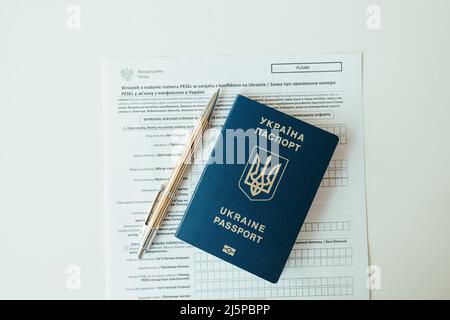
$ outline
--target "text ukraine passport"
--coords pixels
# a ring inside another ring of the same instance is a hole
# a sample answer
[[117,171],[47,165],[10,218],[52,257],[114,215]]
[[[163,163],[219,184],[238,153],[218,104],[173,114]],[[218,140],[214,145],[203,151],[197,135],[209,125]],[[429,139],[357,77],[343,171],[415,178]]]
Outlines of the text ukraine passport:
[[176,237],[232,264],[271,282],[276,283],[280,276],[338,142],[338,137],[328,132],[245,97],[238,95],[225,122],[220,135],[196,188],[183,219],[176,233]]

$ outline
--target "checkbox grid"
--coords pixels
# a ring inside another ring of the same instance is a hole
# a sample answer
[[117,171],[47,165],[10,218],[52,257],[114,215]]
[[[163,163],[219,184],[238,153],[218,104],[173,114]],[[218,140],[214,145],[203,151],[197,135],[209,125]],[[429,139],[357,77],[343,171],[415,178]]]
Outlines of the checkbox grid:
[[346,248],[324,248],[302,249],[293,249],[291,254],[287,262],[287,267],[317,267],[340,266],[351,266],[353,262],[352,257],[352,248],[348,247]]
[[331,160],[322,180],[320,186],[323,187],[339,187],[348,186],[348,161],[345,159],[334,159],[336,160]]
[[339,138],[339,144],[347,144],[347,126],[345,125],[319,125],[317,126],[323,129],[338,136]]
[[329,232],[336,231],[349,231],[350,229],[350,222],[348,221],[327,221],[323,222],[304,222],[301,228],[301,232],[316,232],[331,231]]
[[244,299],[273,298],[317,297],[324,296],[330,297],[337,296],[353,295],[353,278],[344,276],[340,277],[329,277],[291,278],[281,279],[275,284],[262,280],[212,256],[202,253],[195,253],[194,258],[195,282],[195,299]]

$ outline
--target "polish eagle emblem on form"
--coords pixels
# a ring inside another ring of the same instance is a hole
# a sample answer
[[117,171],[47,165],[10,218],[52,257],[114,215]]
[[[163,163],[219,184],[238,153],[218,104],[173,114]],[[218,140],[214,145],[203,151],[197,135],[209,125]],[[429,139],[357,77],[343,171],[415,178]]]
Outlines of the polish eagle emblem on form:
[[121,70],[121,77],[123,81],[127,81],[127,82],[132,80],[133,72],[133,70],[128,68],[125,68]]

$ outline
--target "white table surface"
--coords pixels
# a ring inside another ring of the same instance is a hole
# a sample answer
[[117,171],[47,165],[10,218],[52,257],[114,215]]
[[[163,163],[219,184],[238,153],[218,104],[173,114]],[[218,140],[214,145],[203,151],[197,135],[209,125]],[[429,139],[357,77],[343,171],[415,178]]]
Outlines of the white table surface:
[[[0,8],[0,298],[105,298],[103,174],[103,126],[101,88],[101,61],[106,57],[184,56],[362,52],[367,199],[370,263],[381,267],[381,289],[372,291],[372,298],[450,298],[450,141],[450,1],[362,1],[286,1],[237,0],[145,1],[67,1],[47,0],[35,1],[1,0]],[[72,3],[81,8],[81,29],[71,31],[66,27],[67,8]],[[377,4],[381,10],[381,29],[372,30],[367,27],[367,6]],[[66,270],[69,265],[80,266],[81,286],[79,290],[68,290]]]

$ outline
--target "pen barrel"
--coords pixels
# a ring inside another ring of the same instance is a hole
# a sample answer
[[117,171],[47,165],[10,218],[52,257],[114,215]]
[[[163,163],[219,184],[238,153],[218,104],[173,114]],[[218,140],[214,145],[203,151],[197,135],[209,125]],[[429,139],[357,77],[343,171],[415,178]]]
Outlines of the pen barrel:
[[196,125],[182,154],[179,159],[177,164],[167,184],[165,189],[162,193],[161,198],[156,205],[155,210],[150,219],[148,226],[152,228],[158,229],[165,217],[168,209],[177,191],[177,189],[180,184],[187,169],[191,163],[192,158],[199,143],[202,139],[203,134],[208,127],[209,121],[204,118],[200,118],[199,122]]

